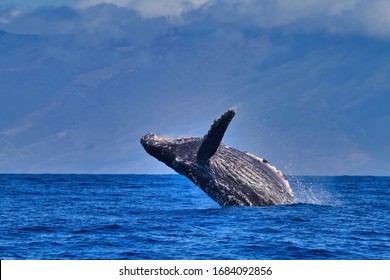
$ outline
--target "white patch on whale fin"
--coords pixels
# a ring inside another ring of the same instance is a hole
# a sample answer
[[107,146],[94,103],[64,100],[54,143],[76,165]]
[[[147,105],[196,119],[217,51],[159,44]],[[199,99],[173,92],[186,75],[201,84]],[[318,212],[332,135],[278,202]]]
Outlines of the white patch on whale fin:
[[234,109],[230,109],[222,115],[219,119],[215,120],[207,134],[203,138],[203,140],[198,150],[197,155],[198,160],[205,161],[213,156],[217,150],[221,142],[225,132],[229,124],[235,115]]
[[259,157],[248,152],[245,152],[245,154],[251,157],[256,160],[264,166],[265,170],[269,175],[277,180],[291,196],[294,196],[293,190],[292,190],[290,185],[285,175],[279,170],[274,166],[270,164],[267,160]]

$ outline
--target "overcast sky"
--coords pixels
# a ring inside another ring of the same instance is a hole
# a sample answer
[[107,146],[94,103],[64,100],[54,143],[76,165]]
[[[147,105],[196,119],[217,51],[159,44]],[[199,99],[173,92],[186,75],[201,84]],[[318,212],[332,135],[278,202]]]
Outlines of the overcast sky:
[[12,11],[20,12],[50,5],[54,6],[67,5],[77,8],[84,8],[104,3],[110,3],[120,7],[132,9],[138,12],[144,17],[148,18],[161,16],[179,18],[184,14],[199,9],[207,10],[211,15],[226,22],[236,23],[244,20],[255,26],[262,27],[269,27],[288,26],[293,29],[301,31],[320,30],[325,30],[336,33],[353,32],[371,36],[386,37],[390,35],[390,2],[385,0],[321,0],[313,1],[291,0],[287,1],[275,0],[248,0],[244,1],[232,0],[110,0],[36,0],[32,1],[14,0],[10,1],[4,0],[2,6],[3,10],[8,9],[8,13],[3,11],[2,21],[12,20]]
[[287,174],[358,174],[390,175],[390,116],[388,108],[390,104],[390,58],[388,52],[390,45],[390,2],[378,0],[304,1],[300,0],[280,1],[274,0],[252,1],[216,0],[149,0],[5,1],[0,4],[0,29],[9,33],[0,35],[0,172],[115,173],[165,173],[171,171],[147,155],[139,144],[139,137],[150,131],[169,136],[204,135],[213,120],[230,107],[237,107],[237,115],[226,134],[225,143],[266,158]]

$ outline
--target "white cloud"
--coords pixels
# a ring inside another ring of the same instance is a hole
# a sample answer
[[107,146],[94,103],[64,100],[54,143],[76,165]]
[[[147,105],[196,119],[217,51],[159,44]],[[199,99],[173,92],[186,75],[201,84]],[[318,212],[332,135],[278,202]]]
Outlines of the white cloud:
[[349,33],[349,32],[378,37],[390,37],[390,1],[384,0],[319,0],[315,1],[309,0],[227,0],[162,0],[158,1],[152,0],[80,0],[78,7],[86,7],[102,3],[109,3],[135,10],[141,15],[148,18],[161,16],[170,17],[178,17],[188,12],[202,8],[202,12],[206,15],[226,22],[246,21],[250,24],[265,28],[286,27],[293,31],[300,32],[323,30],[333,33]]
[[208,7],[209,11],[216,17],[227,22],[234,22],[240,16],[244,20],[251,22],[260,27],[266,28],[283,27],[293,31],[301,32],[325,30],[331,33],[359,33],[359,34],[379,37],[390,36],[390,2],[382,0],[374,0],[370,1],[360,0],[320,0],[316,1],[306,0],[266,0],[260,1],[250,0],[246,1],[230,0],[216,0],[209,3]]
[[4,24],[8,23],[15,17],[21,14],[22,12],[21,10],[17,9],[3,9],[5,10],[0,10],[0,24]]
[[200,7],[211,0],[161,0],[157,1],[153,0],[81,0],[77,7],[87,7],[103,3],[113,4],[119,7],[124,7],[136,10],[138,12],[144,17],[148,18],[155,17],[163,16],[168,17],[178,17],[184,13]]
[[[51,24],[56,27],[52,30],[63,30],[63,33],[72,33],[84,19],[88,22],[88,27],[94,28],[91,24],[104,21],[104,25],[99,24],[99,28],[107,25],[112,26],[127,22],[125,10],[135,12],[141,17],[149,19],[163,17],[174,19],[174,23],[190,23],[192,19],[208,24],[231,24],[238,27],[281,28],[295,33],[324,31],[334,34],[343,34],[350,33],[376,37],[390,37],[390,0],[320,0],[314,1],[308,0],[178,0],[81,0],[74,7],[78,12],[79,18],[50,17],[50,13],[35,13],[30,10],[22,14],[20,10],[0,10],[0,28],[19,20],[20,29],[27,28],[34,29],[34,23],[45,29],[50,29]],[[110,7],[103,7],[97,8],[97,5],[105,3],[113,5]],[[20,20],[25,16],[30,19],[34,16],[34,22]],[[93,19],[93,8],[100,14]],[[63,7],[57,7],[58,11],[66,9]],[[61,27],[57,27],[61,21]]]
[[382,0],[377,0],[375,1],[360,1],[356,3],[355,8],[351,12],[345,19],[348,21],[349,27],[352,31],[361,32],[367,35],[370,35],[384,37],[390,37],[390,2]]

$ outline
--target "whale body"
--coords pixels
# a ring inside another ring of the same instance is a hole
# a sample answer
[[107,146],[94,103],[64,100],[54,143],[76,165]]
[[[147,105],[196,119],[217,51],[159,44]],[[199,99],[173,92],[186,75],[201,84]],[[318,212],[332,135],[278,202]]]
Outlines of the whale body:
[[203,137],[171,138],[159,137],[152,133],[145,135],[140,141],[145,150],[152,156],[163,162],[178,173],[187,177],[221,206],[266,206],[278,204],[290,204],[294,202],[294,195],[288,181],[284,175],[267,161],[250,153],[231,148],[221,143],[224,134],[235,113],[234,109],[228,109],[219,119],[215,120],[207,134]]

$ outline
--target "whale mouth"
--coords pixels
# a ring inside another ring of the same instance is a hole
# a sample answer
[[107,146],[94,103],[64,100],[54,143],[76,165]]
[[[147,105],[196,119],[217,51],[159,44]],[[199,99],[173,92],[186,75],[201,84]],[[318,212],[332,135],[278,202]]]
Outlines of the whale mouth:
[[172,139],[165,137],[160,137],[158,136],[153,133],[148,133],[140,139],[141,145],[143,146],[147,153],[171,167],[173,162],[175,158],[174,151],[174,149],[171,149],[171,141]]
[[161,147],[166,145],[167,144],[163,142],[167,142],[171,140],[172,140],[172,138],[164,137],[157,136],[156,134],[152,133],[148,133],[140,139],[140,141],[143,147],[146,148],[156,147],[161,146]]
[[148,153],[153,156],[158,158],[162,151],[161,147],[159,147],[160,145],[159,146],[160,141],[158,141],[158,137],[153,133],[148,133],[140,139],[140,142],[141,144]]
[[152,133],[148,133],[140,139],[141,144],[145,147],[148,146],[152,146],[164,141],[168,141],[172,140],[172,138],[164,137],[157,136],[156,134]]

